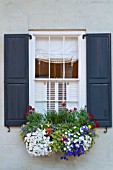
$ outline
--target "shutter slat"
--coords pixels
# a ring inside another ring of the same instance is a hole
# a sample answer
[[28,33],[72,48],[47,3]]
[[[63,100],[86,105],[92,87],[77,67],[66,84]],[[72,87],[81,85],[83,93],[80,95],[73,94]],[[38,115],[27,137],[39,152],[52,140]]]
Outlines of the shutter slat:
[[5,114],[5,126],[20,126],[24,123],[26,122],[25,114],[26,112],[26,108],[29,104],[29,56],[28,52],[29,40],[29,35],[27,34],[18,34],[10,35],[8,34],[4,36],[4,79],[5,83],[4,99],[5,106],[4,104]]
[[109,34],[87,34],[86,37],[86,41],[87,49],[86,47],[87,57],[87,106],[88,112],[90,112],[94,114],[95,119],[97,119],[100,123],[101,127],[107,126],[110,127],[112,126],[111,113],[112,112],[111,105],[111,35]]

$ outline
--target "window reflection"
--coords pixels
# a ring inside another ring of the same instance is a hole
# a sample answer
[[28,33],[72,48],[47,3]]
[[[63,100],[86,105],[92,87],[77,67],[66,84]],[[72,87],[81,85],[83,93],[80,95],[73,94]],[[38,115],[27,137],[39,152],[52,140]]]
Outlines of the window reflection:
[[71,63],[65,63],[65,78],[78,78],[78,61],[77,61],[73,63],[69,62]]
[[40,61],[39,59],[35,59],[35,78],[49,78],[49,63],[48,62]]
[[50,78],[63,78],[63,63],[51,63],[50,66]]

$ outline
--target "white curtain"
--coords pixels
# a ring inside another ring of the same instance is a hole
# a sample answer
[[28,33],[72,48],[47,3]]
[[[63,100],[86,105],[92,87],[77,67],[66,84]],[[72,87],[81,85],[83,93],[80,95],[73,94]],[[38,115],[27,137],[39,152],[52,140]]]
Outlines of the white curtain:
[[[69,62],[73,62],[77,61],[78,57],[78,41],[76,37],[65,37],[65,41],[63,43],[63,37],[53,37],[51,36],[49,42],[49,37],[37,37],[36,40],[36,58],[40,60],[44,60],[48,62],[49,60],[49,56],[52,63],[53,62],[64,62],[62,61]],[[64,61],[63,59],[64,57]]]

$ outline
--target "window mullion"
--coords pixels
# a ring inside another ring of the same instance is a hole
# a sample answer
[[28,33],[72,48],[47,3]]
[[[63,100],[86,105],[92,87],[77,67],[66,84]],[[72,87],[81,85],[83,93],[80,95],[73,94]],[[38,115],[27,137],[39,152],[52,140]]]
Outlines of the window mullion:
[[59,90],[58,87],[58,82],[55,82],[55,109],[58,113],[58,105],[59,101],[58,96],[59,91],[57,90]]
[[49,80],[50,78],[50,50],[51,52],[50,45],[50,35],[49,38]]
[[64,53],[65,53],[64,49],[65,43],[65,36],[63,36],[63,80],[65,77],[65,58]]
[[[65,36],[63,36],[63,80],[65,77],[65,58],[64,53],[65,53],[64,49],[65,45]],[[62,95],[63,101],[64,103],[64,81],[61,83],[63,83],[62,86],[62,93],[63,97]]]
[[51,86],[50,77],[50,35],[49,37],[49,111],[50,109],[50,94],[51,96],[50,91],[50,84]]

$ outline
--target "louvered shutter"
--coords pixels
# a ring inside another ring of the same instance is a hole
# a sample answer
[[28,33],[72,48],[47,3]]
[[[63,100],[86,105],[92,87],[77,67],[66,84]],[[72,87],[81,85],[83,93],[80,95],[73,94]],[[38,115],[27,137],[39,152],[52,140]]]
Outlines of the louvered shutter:
[[10,35],[8,34],[4,36],[4,77],[5,85],[4,89],[5,89],[4,93],[5,105],[5,126],[19,126],[26,122],[25,114],[26,112],[26,108],[29,104],[29,58],[28,49],[29,35],[27,34],[22,35],[24,34]]
[[67,103],[67,108],[73,109],[74,107],[79,108],[79,102],[78,98],[79,100],[78,89],[78,81],[74,82],[71,82],[67,83],[66,96],[68,102]]
[[35,84],[35,90],[34,88],[35,92],[35,106],[38,112],[43,113],[47,110],[47,83],[42,81],[40,82],[41,81],[36,81]]
[[112,124],[111,115],[112,110],[111,105],[111,60],[111,35],[109,34],[87,34],[86,37],[86,42],[87,48],[86,46],[87,56],[87,106],[88,112],[90,112],[94,114],[95,118],[96,119],[100,122],[101,126],[101,127],[106,126],[111,127]]

